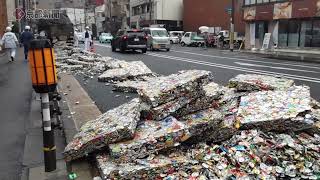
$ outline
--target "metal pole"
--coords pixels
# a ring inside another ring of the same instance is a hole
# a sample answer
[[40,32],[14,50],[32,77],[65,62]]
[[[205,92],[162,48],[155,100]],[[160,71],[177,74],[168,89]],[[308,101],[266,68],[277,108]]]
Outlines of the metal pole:
[[234,19],[235,3],[234,5],[235,1],[233,0],[232,1],[232,7],[231,14],[230,23],[231,21],[230,28],[230,51],[233,52],[234,46]]
[[43,146],[44,156],[45,168],[45,172],[51,172],[55,170],[56,170],[56,148],[54,140],[54,132],[51,127],[50,109],[49,100],[49,94],[47,93],[42,93],[41,96],[42,103],[41,105],[42,109],[43,125]]
[[152,17],[152,8],[153,10],[152,4],[152,0],[149,0],[149,12],[150,10],[149,17],[149,27],[151,25]]

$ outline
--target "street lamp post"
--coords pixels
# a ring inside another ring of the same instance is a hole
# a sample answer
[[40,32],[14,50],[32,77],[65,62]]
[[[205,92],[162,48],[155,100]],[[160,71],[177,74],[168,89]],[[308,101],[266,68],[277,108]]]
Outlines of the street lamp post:
[[31,41],[29,54],[30,60],[30,68],[32,83],[35,92],[40,93],[42,102],[41,104],[43,123],[42,121],[43,129],[43,148],[44,154],[45,172],[53,172],[56,168],[56,148],[54,138],[54,132],[51,126],[50,106],[49,101],[49,93],[55,91],[57,84],[57,79],[55,63],[54,55],[54,51],[48,39],[40,39]]

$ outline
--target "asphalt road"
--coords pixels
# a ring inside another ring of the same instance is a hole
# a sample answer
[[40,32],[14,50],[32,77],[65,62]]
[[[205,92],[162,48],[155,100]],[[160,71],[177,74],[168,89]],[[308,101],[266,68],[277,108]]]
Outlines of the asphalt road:
[[0,54],[0,118],[1,122],[0,131],[0,180],[19,180],[21,175],[25,136],[25,126],[30,110],[30,104],[32,89],[28,65],[29,64],[22,59],[23,52],[21,48],[18,53],[16,61],[9,63],[7,57]]
[[[259,57],[255,55],[251,54],[236,52],[232,53],[226,50],[209,49],[205,50],[201,48],[185,47],[181,47],[178,45],[174,45],[170,52],[160,51],[148,51],[147,54],[142,54],[138,52],[128,52],[123,54],[118,52],[111,52],[110,45],[96,43],[96,50],[99,54],[129,61],[142,61],[153,71],[160,74],[167,75],[174,73],[180,70],[194,69],[207,70],[211,71],[214,74],[215,82],[225,85],[229,79],[239,74],[248,73],[282,76],[294,80],[298,86],[304,84],[311,87],[311,96],[320,101],[320,63],[311,63],[290,61],[266,58]],[[95,102],[102,112],[104,112],[119,105],[135,96],[134,94],[110,93],[112,88],[96,81],[96,78],[84,84],[81,77],[78,77],[83,86]]]

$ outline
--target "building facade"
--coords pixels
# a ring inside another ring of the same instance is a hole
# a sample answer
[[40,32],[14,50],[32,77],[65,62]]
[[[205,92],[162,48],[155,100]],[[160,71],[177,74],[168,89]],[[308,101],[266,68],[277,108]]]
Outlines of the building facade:
[[[230,19],[231,17],[229,13],[231,9],[232,5],[232,0],[183,0],[184,8],[183,19],[184,27],[184,31],[198,31],[199,26],[217,27],[221,27],[222,30],[230,30]],[[243,0],[235,0],[235,17],[234,21],[235,25],[235,31],[238,32],[238,35],[244,35],[245,31],[245,24],[242,18],[242,13]]]
[[8,25],[12,25],[16,22],[16,18],[15,14],[17,6],[17,2],[14,0],[6,0],[7,18],[7,23]]
[[182,20],[183,18],[183,0],[130,0],[130,26],[134,28],[146,27],[152,24],[164,24],[168,30],[182,30],[183,26]]
[[0,36],[1,38],[8,24],[7,11],[6,0],[0,0]]
[[279,47],[280,48],[309,48],[320,47],[320,0],[248,0],[244,0],[244,14],[243,18],[246,23],[246,49],[255,48],[261,49],[265,33],[271,33],[271,38],[269,48]]
[[113,34],[114,34],[121,28],[126,28],[129,26],[130,18],[130,4],[129,6],[130,2],[129,0],[105,0],[105,21],[104,25],[105,29],[105,32],[109,32]]

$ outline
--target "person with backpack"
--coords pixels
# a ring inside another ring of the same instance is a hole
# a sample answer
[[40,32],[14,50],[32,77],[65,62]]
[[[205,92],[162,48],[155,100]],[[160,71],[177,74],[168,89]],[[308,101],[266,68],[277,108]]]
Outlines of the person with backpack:
[[11,27],[7,27],[6,29],[6,33],[2,37],[0,45],[4,47],[7,53],[9,53],[11,58],[9,61],[11,62],[15,60],[16,52],[18,41],[18,40],[15,34],[12,31],[11,33],[12,29]]

